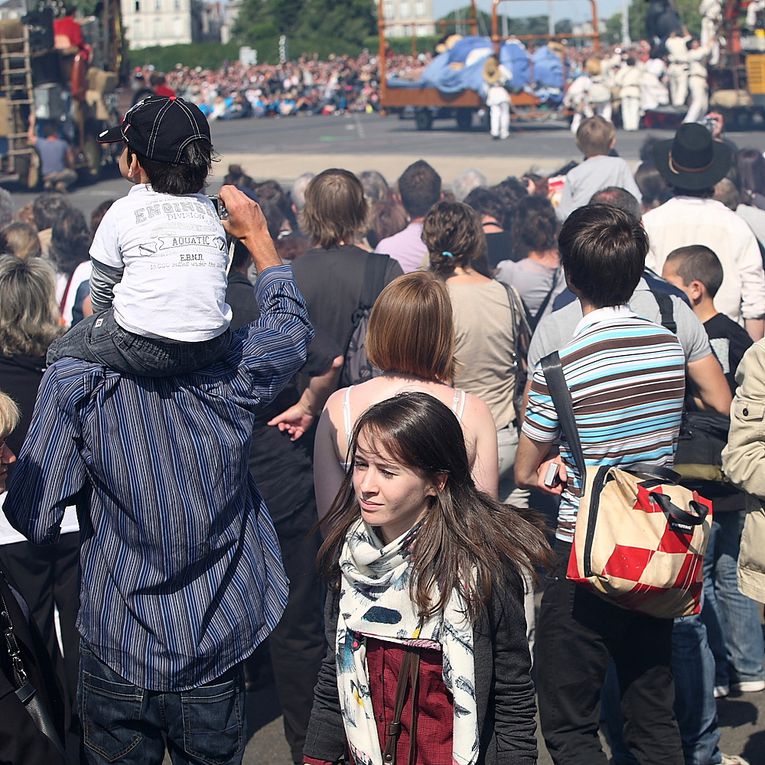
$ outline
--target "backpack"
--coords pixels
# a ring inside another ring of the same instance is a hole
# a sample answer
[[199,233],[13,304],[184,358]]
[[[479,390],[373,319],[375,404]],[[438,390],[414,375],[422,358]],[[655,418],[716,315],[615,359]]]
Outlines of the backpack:
[[368,359],[365,345],[370,313],[376,299],[384,287],[387,269],[390,259],[387,255],[370,253],[366,260],[359,304],[352,316],[352,331],[344,353],[344,361],[339,380],[340,387],[346,387],[366,381],[379,374]]

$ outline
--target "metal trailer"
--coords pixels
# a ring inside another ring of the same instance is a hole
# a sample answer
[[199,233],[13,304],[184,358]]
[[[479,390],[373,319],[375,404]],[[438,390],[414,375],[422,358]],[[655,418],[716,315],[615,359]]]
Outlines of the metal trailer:
[[[392,88],[388,86],[385,31],[384,0],[378,0],[379,65],[380,69],[380,104],[387,112],[396,113],[402,116],[408,110],[413,110],[417,130],[430,130],[435,119],[455,119],[458,129],[467,130],[471,128],[475,114],[486,107],[481,94],[473,90],[466,89],[454,94],[443,93],[435,88]],[[543,108],[538,98],[529,92],[511,93],[511,107],[516,115],[530,121],[542,121],[562,115]],[[589,34],[518,35],[512,37],[520,41],[591,39],[594,50],[598,51],[600,42],[598,19],[597,0],[588,0],[591,9],[593,33]],[[491,40],[500,44],[505,38],[500,34],[498,9],[501,2],[512,2],[518,0],[492,0]],[[478,34],[477,8],[475,0],[471,0],[471,14],[468,22],[472,36]],[[413,38],[413,50],[416,50],[416,38]]]
[[726,0],[723,9],[723,18],[720,33],[722,41],[718,65],[707,67],[710,92],[710,109],[722,114],[728,129],[747,130],[765,127],[765,29],[749,30],[742,29],[741,16],[747,4],[738,0]]

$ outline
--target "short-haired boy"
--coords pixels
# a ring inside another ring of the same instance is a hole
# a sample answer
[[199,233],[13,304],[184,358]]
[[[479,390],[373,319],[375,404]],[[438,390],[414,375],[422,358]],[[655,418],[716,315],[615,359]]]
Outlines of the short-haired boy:
[[616,146],[616,132],[613,124],[599,115],[583,120],[576,134],[576,144],[586,159],[566,174],[560,203],[557,209],[558,218],[563,221],[577,208],[587,205],[594,194],[607,187],[620,187],[631,193],[640,202],[642,198],[639,189],[626,162],[618,156],[609,156]]
[[672,250],[665,262],[662,273],[663,278],[683,291],[687,296],[694,312],[703,324],[713,350],[721,365],[732,392],[736,390],[735,373],[739,363],[752,341],[745,329],[715,308],[714,298],[723,281],[723,268],[717,256],[710,248],[703,245],[690,245]]
[[205,367],[224,355],[229,345],[231,310],[225,301],[227,261],[226,235],[213,203],[202,193],[211,166],[212,148],[209,125],[201,110],[180,98],[150,96],[129,110],[121,124],[99,134],[101,143],[125,142],[119,161],[120,174],[135,185],[125,197],[116,201],[102,219],[90,249],[92,265],[91,298],[95,315],[75,326],[73,330],[51,346],[48,363],[68,355],[103,364],[119,372],[150,376],[182,374]]
[[[724,489],[721,496],[713,496],[715,513],[704,565],[704,601],[703,616],[715,662],[714,694],[717,698],[727,696],[732,688],[739,692],[755,692],[765,690],[765,672],[762,661],[764,646],[758,611],[754,602],[739,592],[737,584],[737,563],[747,503],[742,493]],[[752,341],[745,329],[715,308],[714,298],[723,280],[723,268],[716,254],[708,246],[691,245],[672,250],[664,263],[662,274],[664,278],[685,292],[693,309],[707,332],[712,348],[722,367],[732,392],[736,390],[735,374],[739,363]]]

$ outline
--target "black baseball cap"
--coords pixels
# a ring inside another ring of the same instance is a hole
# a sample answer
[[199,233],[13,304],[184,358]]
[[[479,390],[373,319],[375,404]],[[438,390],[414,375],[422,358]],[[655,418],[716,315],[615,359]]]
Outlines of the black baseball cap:
[[125,142],[134,152],[150,160],[167,163],[180,164],[184,149],[194,140],[204,140],[211,144],[210,129],[206,118],[197,106],[178,97],[150,96],[135,105],[126,113],[121,125],[110,128],[100,133],[97,140],[101,143]]

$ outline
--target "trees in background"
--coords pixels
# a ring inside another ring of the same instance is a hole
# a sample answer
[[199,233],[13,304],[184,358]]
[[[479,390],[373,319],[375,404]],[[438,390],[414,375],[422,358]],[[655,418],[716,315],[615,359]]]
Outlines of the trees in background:
[[357,55],[364,46],[367,39],[376,32],[376,21],[373,4],[368,0],[344,0],[340,3],[333,0],[244,0],[234,32],[237,40],[259,50],[259,60],[272,62],[278,59],[278,40],[283,34],[287,39],[289,57],[295,57],[303,53],[317,53],[324,57],[331,53]]

